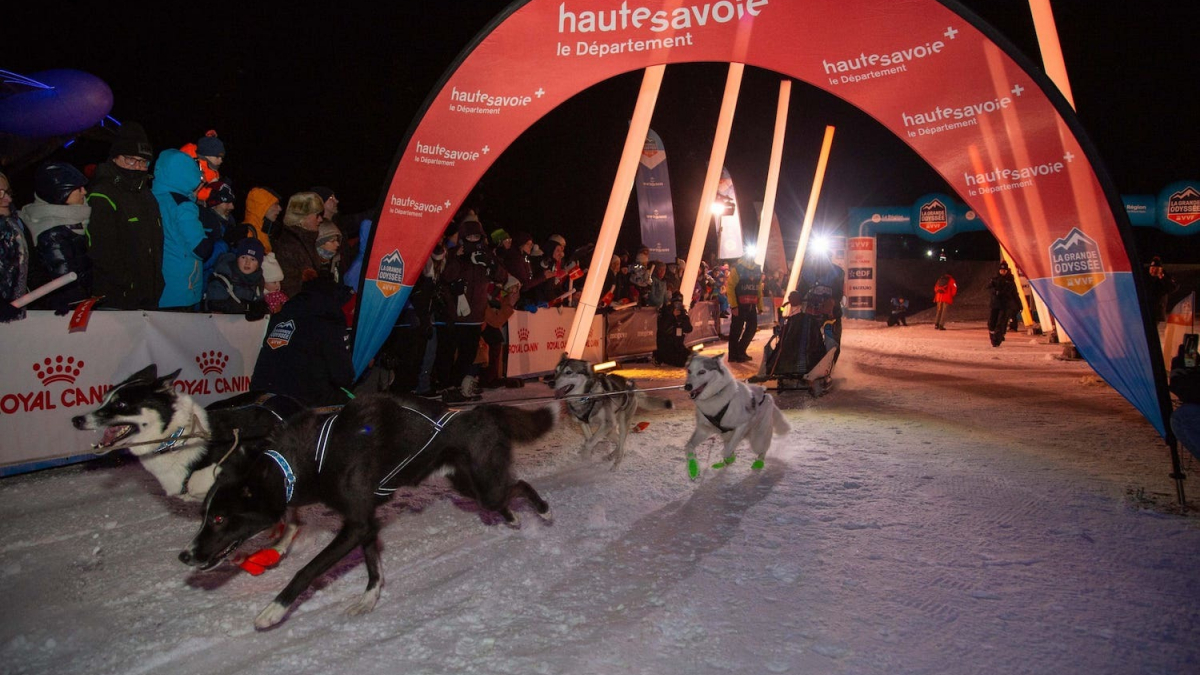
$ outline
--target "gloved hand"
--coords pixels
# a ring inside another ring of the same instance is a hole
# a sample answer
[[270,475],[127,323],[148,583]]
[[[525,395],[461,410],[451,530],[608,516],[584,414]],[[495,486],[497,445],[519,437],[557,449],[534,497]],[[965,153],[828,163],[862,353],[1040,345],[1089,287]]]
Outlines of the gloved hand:
[[269,308],[266,302],[261,300],[250,301],[245,317],[250,322],[261,320],[269,313]]
[[50,306],[56,316],[64,316],[72,312],[72,309],[65,297],[60,296],[58,297],[52,297],[50,301]]
[[12,321],[21,317],[22,310],[14,306],[10,302],[0,301],[0,323],[6,323]]

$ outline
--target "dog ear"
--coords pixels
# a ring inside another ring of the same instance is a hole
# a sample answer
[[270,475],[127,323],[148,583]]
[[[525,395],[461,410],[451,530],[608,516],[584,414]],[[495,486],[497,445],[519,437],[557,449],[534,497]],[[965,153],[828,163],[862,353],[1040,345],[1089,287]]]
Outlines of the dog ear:
[[136,373],[135,373],[128,378],[129,381],[138,381],[153,382],[157,377],[157,365],[152,363]]
[[156,379],[156,384],[159,390],[164,391],[169,391],[173,389],[173,383],[180,373],[182,369],[180,369]]

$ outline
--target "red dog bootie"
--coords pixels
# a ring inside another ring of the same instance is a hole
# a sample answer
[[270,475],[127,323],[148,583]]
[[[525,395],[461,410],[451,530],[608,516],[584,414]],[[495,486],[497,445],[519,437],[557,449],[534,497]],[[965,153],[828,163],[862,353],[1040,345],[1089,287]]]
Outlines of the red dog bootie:
[[263,573],[267,569],[273,567],[279,563],[281,556],[278,551],[272,548],[266,548],[255,552],[238,564],[242,569],[253,576],[257,576]]

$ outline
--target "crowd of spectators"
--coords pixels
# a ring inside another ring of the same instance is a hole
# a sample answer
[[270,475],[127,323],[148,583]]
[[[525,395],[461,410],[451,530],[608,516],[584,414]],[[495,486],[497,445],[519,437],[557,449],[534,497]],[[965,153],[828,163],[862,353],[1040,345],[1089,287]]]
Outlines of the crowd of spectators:
[[[321,185],[283,197],[268,186],[253,186],[245,193],[242,218],[235,217],[239,193],[232,179],[221,173],[227,159],[225,143],[211,130],[195,141],[156,153],[142,126],[128,121],[118,128],[105,161],[82,169],[60,161],[49,161],[35,169],[33,198],[18,210],[8,178],[0,176],[0,321],[20,320],[25,314],[9,302],[71,271],[76,279],[29,305],[63,314],[86,299],[96,298],[95,309],[192,311],[242,314],[251,322],[272,316],[268,334],[288,311],[289,299],[303,299],[290,314],[319,311],[328,319],[330,299],[340,299],[347,327],[352,322],[353,296],[362,265],[362,248],[374,219],[367,214],[341,217],[335,190]],[[453,221],[429,258],[382,356],[398,375],[392,387],[454,401],[478,397],[480,387],[521,386],[507,375],[506,322],[513,312],[576,305],[593,245],[571,248],[560,233],[538,241],[527,231],[486,228],[476,212],[467,208]],[[723,317],[730,310],[725,287],[730,265],[703,265],[691,294],[680,291],[683,261],[651,260],[649,248],[640,248],[631,259],[627,253],[614,254],[602,288],[600,312],[633,305],[666,310],[662,319],[673,337],[691,330],[682,301],[719,300]],[[662,361],[677,362],[685,355],[662,344]],[[317,279],[321,284],[320,302],[304,290]],[[330,285],[344,287],[344,293],[332,293]]]

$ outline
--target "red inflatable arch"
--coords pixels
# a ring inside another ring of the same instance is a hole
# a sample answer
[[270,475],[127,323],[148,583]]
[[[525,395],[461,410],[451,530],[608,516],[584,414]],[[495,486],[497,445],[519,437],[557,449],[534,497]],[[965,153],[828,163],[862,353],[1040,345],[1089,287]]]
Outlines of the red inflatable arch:
[[735,62],[770,70],[815,85],[863,110],[913,148],[976,210],[1019,264],[1088,362],[1166,437],[1169,400],[1153,327],[1144,317],[1142,292],[1129,251],[1130,229],[1117,195],[1069,106],[1050,81],[969,12],[953,2],[932,0],[530,0],[512,4],[469,45],[429,99],[395,156],[392,176],[368,250],[356,330],[355,363],[361,372],[386,338],[429,254],[446,225],[492,162],[527,128],[573,95],[613,76],[654,65],[694,62]]

